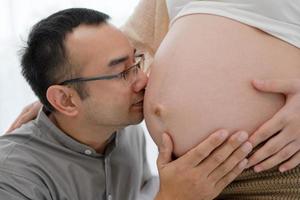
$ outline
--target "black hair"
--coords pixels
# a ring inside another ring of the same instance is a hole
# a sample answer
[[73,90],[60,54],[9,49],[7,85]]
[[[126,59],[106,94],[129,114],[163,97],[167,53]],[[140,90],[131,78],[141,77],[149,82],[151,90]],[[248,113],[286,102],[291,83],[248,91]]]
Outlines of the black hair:
[[[29,35],[26,47],[23,48],[21,60],[22,73],[28,83],[41,102],[48,110],[53,111],[55,110],[47,99],[46,94],[48,87],[59,82],[73,77],[76,73],[75,67],[72,62],[68,58],[64,42],[67,34],[72,32],[77,27],[82,24],[89,25],[99,25],[106,22],[110,17],[107,15],[98,11],[84,8],[70,8],[58,12],[40,21],[34,25]],[[78,92],[81,98],[85,96],[83,88],[78,85],[75,88]]]

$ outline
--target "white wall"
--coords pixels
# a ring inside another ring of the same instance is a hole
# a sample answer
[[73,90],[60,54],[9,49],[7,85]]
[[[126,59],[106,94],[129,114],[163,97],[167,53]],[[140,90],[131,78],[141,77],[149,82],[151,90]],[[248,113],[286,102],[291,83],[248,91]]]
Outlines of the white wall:
[[[26,82],[20,74],[20,66],[19,62],[18,51],[23,45],[26,40],[30,28],[39,20],[59,10],[71,7],[85,7],[98,10],[108,14],[112,17],[112,23],[119,27],[121,25],[126,21],[127,17],[131,14],[138,0],[0,0],[0,83],[0,133],[4,132],[20,112],[24,106],[37,99],[36,98]],[[156,147],[149,136],[147,134],[147,140],[148,144],[147,149],[149,161],[153,173],[157,173],[155,163],[157,152]]]

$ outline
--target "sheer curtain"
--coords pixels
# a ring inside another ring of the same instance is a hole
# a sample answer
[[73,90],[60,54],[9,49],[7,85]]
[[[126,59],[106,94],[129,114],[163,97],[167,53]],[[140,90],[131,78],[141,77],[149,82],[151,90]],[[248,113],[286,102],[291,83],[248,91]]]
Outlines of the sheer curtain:
[[[139,0],[55,0],[1,0],[0,5],[0,61],[0,133],[4,132],[20,112],[24,106],[37,99],[20,73],[20,65],[18,52],[24,44],[31,27],[39,20],[59,10],[72,7],[83,7],[95,9],[101,11],[110,15],[112,19],[112,23],[118,26],[122,25],[131,13],[132,13]],[[152,172],[156,173],[155,162],[157,152],[156,147],[147,133],[147,147],[148,157],[151,167]]]

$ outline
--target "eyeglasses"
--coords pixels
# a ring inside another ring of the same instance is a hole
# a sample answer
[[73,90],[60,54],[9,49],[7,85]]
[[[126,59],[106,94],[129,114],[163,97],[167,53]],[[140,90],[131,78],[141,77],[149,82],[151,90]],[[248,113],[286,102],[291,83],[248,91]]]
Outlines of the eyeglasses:
[[135,64],[131,66],[123,71],[117,74],[107,75],[102,76],[86,77],[80,77],[63,81],[58,84],[59,85],[65,85],[80,82],[84,82],[100,80],[122,79],[128,84],[132,84],[136,79],[137,73],[138,75],[139,70],[141,70],[144,64],[144,54],[139,54],[134,56],[135,58]]

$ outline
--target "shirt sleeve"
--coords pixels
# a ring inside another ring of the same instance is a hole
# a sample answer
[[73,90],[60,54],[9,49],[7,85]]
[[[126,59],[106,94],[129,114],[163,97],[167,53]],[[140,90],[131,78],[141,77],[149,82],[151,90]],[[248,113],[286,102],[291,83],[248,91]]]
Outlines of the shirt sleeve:
[[159,180],[158,176],[153,176],[150,169],[147,157],[146,148],[147,144],[146,141],[145,132],[143,131],[142,130],[143,134],[139,134],[143,136],[142,141],[143,151],[143,181],[144,183],[141,189],[141,191],[138,197],[138,200],[153,200],[155,197],[159,189]]
[[165,0],[140,0],[139,4],[138,4],[133,13],[129,18],[122,28],[121,28],[128,37],[134,47],[141,51],[145,52],[146,56],[146,69],[152,61],[153,56],[167,32],[169,24],[169,20],[167,8]]
[[41,184],[35,183],[28,179],[22,176],[11,173],[4,171],[0,171],[0,199],[11,200],[29,200],[27,199],[34,200],[50,200],[52,199],[47,189]]

